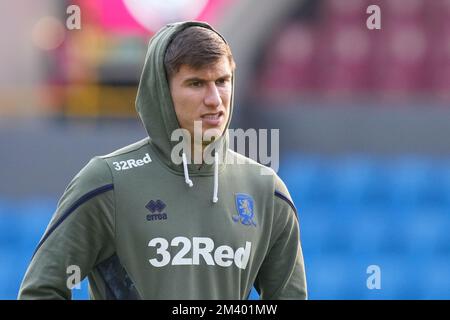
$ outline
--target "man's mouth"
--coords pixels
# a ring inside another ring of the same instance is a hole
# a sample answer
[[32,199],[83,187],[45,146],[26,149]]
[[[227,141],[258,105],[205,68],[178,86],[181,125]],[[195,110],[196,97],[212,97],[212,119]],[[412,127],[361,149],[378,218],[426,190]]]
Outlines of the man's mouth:
[[223,120],[224,116],[224,114],[221,110],[220,112],[206,114],[201,116],[202,122],[211,126],[216,126],[220,125]]

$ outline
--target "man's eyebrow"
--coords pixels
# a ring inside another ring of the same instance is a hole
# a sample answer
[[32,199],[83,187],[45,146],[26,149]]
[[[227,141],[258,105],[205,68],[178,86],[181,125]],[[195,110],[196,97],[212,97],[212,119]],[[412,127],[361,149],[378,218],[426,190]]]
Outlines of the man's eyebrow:
[[202,82],[206,80],[198,77],[191,77],[189,78],[185,78],[187,79],[183,80],[184,83],[195,82]]
[[[183,83],[196,82],[203,82],[208,80],[198,77],[191,77],[183,80]],[[231,79],[232,75],[230,74],[225,74],[221,76],[216,79],[224,79],[226,80]]]
[[219,79],[227,79],[225,80],[231,79],[232,75],[230,74],[224,74],[224,75],[218,78]]

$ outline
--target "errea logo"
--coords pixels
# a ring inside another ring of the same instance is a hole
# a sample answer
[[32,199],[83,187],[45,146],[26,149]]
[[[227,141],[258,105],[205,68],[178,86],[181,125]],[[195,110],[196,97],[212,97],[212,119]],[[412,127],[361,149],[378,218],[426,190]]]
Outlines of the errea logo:
[[146,216],[147,220],[147,221],[162,220],[167,220],[167,215],[164,211],[163,213],[164,208],[166,208],[166,204],[161,200],[157,199],[159,200],[153,201],[155,200],[150,200],[145,207],[152,213]]
[[138,160],[133,159],[125,160],[126,161],[113,162],[114,168],[116,171],[120,171],[132,169],[133,168],[142,166],[151,162],[152,161],[148,153],[146,153],[144,157],[141,159],[136,159]]

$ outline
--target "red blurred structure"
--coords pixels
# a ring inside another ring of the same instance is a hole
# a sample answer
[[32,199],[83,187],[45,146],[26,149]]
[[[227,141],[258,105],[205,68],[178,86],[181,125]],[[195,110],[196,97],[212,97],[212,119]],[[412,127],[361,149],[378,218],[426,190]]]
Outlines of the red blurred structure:
[[[380,0],[376,1],[358,0],[325,0],[315,6],[316,12],[314,19],[306,21],[299,18],[286,24],[282,31],[273,38],[274,47],[268,49],[260,80],[259,93],[269,98],[273,97],[291,99],[304,96],[327,97],[341,97],[346,101],[356,96],[365,96],[381,100],[409,101],[423,96],[432,97],[437,101],[450,102],[450,0],[427,1],[423,0]],[[370,4],[378,4],[381,10],[381,30],[369,30],[366,26],[366,20],[369,16],[365,11]]]

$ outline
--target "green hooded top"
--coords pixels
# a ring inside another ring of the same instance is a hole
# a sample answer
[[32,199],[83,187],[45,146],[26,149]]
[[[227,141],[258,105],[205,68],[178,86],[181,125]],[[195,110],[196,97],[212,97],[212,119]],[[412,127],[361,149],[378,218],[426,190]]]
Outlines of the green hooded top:
[[262,299],[307,299],[307,291],[297,212],[287,189],[275,172],[262,175],[261,169],[271,170],[229,149],[226,133],[207,147],[207,152],[217,155],[213,164],[198,165],[172,162],[171,154],[180,142],[171,141],[172,132],[179,128],[163,63],[167,46],[177,33],[186,28],[196,26],[212,29],[208,24],[199,22],[183,22],[166,25],[150,41],[136,99],[136,108],[148,133],[149,137],[104,156],[94,157],[74,178],[67,187],[48,226],[35,251],[20,288],[18,299],[70,299],[72,286],[87,276],[89,280],[89,291],[91,299],[246,299],[254,285]]

